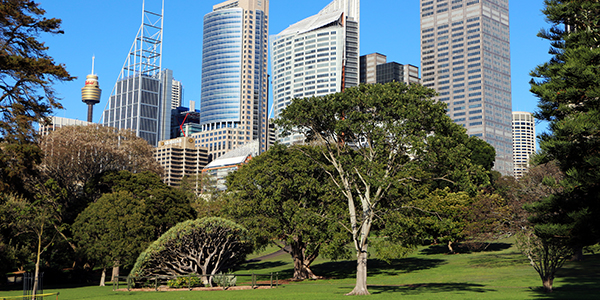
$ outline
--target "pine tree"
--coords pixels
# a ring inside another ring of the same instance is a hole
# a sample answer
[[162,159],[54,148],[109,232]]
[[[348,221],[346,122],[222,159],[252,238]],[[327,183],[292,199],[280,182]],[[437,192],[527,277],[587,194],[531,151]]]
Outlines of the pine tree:
[[550,240],[567,236],[567,243],[576,250],[587,244],[595,244],[600,236],[600,220],[596,217],[600,210],[600,154],[599,150],[600,142],[600,2],[596,0],[546,0],[543,12],[551,26],[550,30],[541,30],[538,36],[550,41],[551,47],[549,53],[553,56],[550,61],[538,66],[531,74],[534,78],[531,82],[531,90],[539,99],[537,118],[549,122],[550,132],[540,135],[540,145],[542,152],[538,159],[539,164],[556,160],[560,168],[567,175],[562,183],[564,190],[535,204],[530,209],[534,214],[531,219],[537,236],[544,239]]

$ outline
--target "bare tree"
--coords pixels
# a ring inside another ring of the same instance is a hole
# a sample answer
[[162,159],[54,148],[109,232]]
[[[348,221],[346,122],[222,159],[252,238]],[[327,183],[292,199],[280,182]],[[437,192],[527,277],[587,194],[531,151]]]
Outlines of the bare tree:
[[87,126],[68,126],[59,129],[42,138],[41,147],[45,155],[42,162],[42,169],[50,177],[56,180],[61,187],[65,188],[72,194],[80,193],[81,189],[91,178],[106,171],[115,170],[125,170],[135,173],[146,171],[161,174],[163,169],[153,157],[152,148],[144,139],[136,136],[134,132],[124,129],[118,129],[96,125]]

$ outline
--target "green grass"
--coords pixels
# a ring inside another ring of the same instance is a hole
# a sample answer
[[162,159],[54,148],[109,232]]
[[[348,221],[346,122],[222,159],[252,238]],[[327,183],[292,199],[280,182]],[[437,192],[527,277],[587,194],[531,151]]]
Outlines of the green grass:
[[[555,279],[555,293],[545,294],[540,291],[541,280],[525,258],[509,243],[498,243],[489,251],[466,254],[446,255],[444,247],[436,246],[423,248],[404,259],[391,261],[390,264],[374,259],[369,260],[369,290],[372,294],[371,299],[600,299],[600,255],[587,256],[584,262],[568,262]],[[45,292],[60,292],[59,299],[249,299],[348,299],[343,295],[353,289],[355,261],[334,262],[320,259],[313,266],[314,273],[329,279],[292,283],[270,290],[219,291],[209,292],[204,291],[160,292],[112,292],[112,287],[77,287],[45,290]],[[266,261],[246,263],[237,274],[280,272],[280,278],[290,278],[292,273],[292,262],[290,256],[285,254]],[[20,291],[0,292],[0,296],[19,295]],[[248,281],[239,277],[239,281]],[[259,253],[255,257],[263,255]]]

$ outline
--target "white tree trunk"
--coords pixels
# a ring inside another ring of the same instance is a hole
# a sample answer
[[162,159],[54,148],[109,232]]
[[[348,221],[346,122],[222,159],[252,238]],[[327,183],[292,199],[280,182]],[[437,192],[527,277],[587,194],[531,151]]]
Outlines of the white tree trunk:
[[106,272],[106,268],[103,268],[101,278],[100,283],[99,287],[100,286],[104,287],[105,285]]
[[367,262],[368,256],[367,249],[366,244],[363,251],[358,251],[357,256],[357,266],[356,283],[355,287],[352,292],[351,292],[346,295],[369,295],[367,287]]

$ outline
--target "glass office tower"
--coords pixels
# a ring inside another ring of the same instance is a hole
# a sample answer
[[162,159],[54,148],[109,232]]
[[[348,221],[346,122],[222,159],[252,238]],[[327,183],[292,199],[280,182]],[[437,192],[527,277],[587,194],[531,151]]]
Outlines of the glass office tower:
[[512,110],[510,54],[509,17],[508,0],[420,0],[421,7],[421,60],[422,80],[424,85],[436,89],[439,94],[437,99],[448,104],[448,114],[457,123],[465,127],[469,135],[480,137],[492,145],[496,151],[495,169],[505,175],[513,175],[512,138]]
[[208,148],[212,158],[216,158],[233,149],[253,140],[259,140],[261,151],[266,151],[267,139],[267,71],[268,31],[268,0],[230,0],[213,6],[213,11],[204,16],[201,102],[201,120],[202,132],[195,135],[201,146]]

